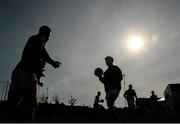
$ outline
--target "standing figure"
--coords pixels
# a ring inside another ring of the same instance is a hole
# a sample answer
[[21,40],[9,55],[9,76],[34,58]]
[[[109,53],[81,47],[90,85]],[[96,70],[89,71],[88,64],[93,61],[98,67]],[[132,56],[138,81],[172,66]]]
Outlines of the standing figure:
[[49,63],[51,65],[55,68],[59,67],[61,63],[59,61],[55,61],[51,58],[46,50],[45,45],[48,41],[50,39],[51,33],[51,29],[47,26],[41,26],[39,30],[39,33],[29,38],[24,48],[20,62],[17,65],[13,71],[11,77],[11,82],[8,94],[8,104],[10,108],[9,108],[11,112],[11,116],[15,116],[14,118],[19,121],[27,122],[32,121],[35,108],[36,108],[37,102],[36,95],[36,90],[37,90],[36,86],[39,81],[41,76],[42,76],[41,71],[40,69],[44,68],[45,64],[45,63]]
[[136,93],[134,89],[131,88],[133,87],[130,83],[129,88],[129,89],[125,91],[124,96],[126,98],[128,105],[129,108],[135,108],[135,99],[137,99],[137,97]]
[[119,95],[121,88],[122,74],[121,69],[117,66],[113,64],[113,58],[111,56],[107,56],[105,59],[106,64],[108,67],[106,71],[105,71],[103,75],[96,75],[99,79],[104,85],[105,90],[106,94],[107,107],[111,110],[115,109],[114,108],[114,104],[116,100]]
[[95,99],[93,106],[95,110],[99,110],[101,105],[99,105],[99,103],[103,103],[105,101],[102,99],[100,99],[101,93],[102,92],[98,91],[96,96]]
[[151,91],[150,102],[150,106],[151,110],[157,110],[158,104],[158,99],[159,99],[157,95],[155,95],[154,91]]
[[157,95],[155,95],[154,91],[151,91],[151,95],[150,98],[151,104],[157,104],[158,99]]

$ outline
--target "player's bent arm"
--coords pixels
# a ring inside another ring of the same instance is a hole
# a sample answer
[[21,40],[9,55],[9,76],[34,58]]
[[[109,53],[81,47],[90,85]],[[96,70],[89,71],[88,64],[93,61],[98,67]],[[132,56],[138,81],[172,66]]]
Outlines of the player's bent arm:
[[41,44],[41,50],[42,58],[48,63],[54,67],[54,66],[56,63],[57,62],[52,59],[51,58],[48,53],[43,44]]
[[101,75],[101,77],[99,77],[99,79],[104,85],[104,79]]

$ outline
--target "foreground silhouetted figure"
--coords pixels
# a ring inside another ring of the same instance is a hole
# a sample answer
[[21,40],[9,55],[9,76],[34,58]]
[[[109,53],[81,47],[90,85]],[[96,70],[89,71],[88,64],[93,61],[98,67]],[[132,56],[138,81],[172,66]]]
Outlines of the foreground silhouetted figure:
[[133,109],[134,107],[135,109],[135,98],[137,101],[137,96],[135,90],[131,88],[133,87],[130,83],[129,88],[129,89],[125,91],[124,96],[126,98],[128,105],[128,107]]
[[115,109],[114,105],[115,101],[119,95],[121,89],[122,73],[119,67],[115,65],[113,65],[113,58],[111,56],[107,56],[105,59],[106,64],[108,67],[108,68],[104,73],[103,75],[98,74],[96,75],[103,84],[104,84],[106,95],[107,106],[108,106],[110,113],[114,113],[111,115],[115,114]]
[[11,80],[11,82],[8,94],[8,102],[12,116],[16,116],[13,118],[18,120],[16,121],[20,121],[27,122],[32,121],[35,108],[37,104],[36,93],[36,86],[39,81],[41,76],[42,76],[42,68],[44,68],[46,62],[50,64],[55,68],[59,67],[61,63],[52,59],[51,58],[46,50],[45,45],[50,38],[51,33],[51,29],[47,26],[43,26],[39,28],[39,33],[35,35],[30,37],[25,46],[23,51],[22,56],[20,61],[15,68],[12,73]]
[[100,110],[101,106],[99,103],[103,103],[105,101],[102,99],[100,99],[101,93],[102,92],[98,91],[96,96],[95,99],[93,106],[95,110]]

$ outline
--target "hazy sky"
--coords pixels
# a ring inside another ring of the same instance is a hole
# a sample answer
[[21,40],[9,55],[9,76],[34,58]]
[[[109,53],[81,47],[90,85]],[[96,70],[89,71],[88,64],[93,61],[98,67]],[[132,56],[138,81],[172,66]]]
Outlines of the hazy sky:
[[[62,66],[60,68],[56,69],[49,65],[46,66],[46,76],[43,80],[45,83],[43,88],[41,88],[40,94],[46,93],[46,87],[49,86],[49,98],[57,94],[60,98],[60,102],[66,103],[70,96],[76,97],[79,105],[85,104],[89,106],[93,104],[94,97],[98,90],[102,91],[102,97],[105,96],[103,86],[93,74],[95,68],[100,67],[105,70],[107,68],[103,59],[108,55],[114,56],[114,63],[120,67],[126,76],[127,87],[129,83],[133,84],[138,96],[141,97],[149,97],[152,89],[159,97],[163,97],[163,92],[167,85],[171,83],[180,83],[180,24],[180,0],[0,0],[0,35],[1,37],[0,44],[0,80],[10,80],[12,70],[20,60],[23,48],[29,37],[37,33],[40,26],[45,24],[51,26],[53,35],[46,47],[52,58],[53,58],[62,62]],[[139,35],[143,40],[144,44],[143,49],[135,52],[127,48],[127,41],[129,34],[134,35]],[[124,100],[122,96],[124,87],[123,86],[116,104],[118,106],[124,106]]]

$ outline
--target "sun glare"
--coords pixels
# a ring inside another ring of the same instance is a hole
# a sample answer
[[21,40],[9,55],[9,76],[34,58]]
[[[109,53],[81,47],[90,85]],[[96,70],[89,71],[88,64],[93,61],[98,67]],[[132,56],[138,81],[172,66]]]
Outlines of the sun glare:
[[135,35],[130,37],[129,38],[128,42],[128,46],[131,50],[135,50],[136,51],[141,49],[143,45],[143,39],[139,36]]

